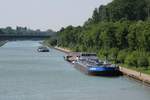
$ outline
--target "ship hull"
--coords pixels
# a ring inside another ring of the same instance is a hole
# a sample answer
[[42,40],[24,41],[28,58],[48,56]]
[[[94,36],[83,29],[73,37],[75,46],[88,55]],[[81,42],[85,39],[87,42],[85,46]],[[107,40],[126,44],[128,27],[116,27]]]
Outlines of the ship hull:
[[122,74],[119,69],[120,68],[115,68],[101,67],[97,67],[99,68],[93,67],[94,68],[90,67],[89,67],[85,65],[77,63],[75,63],[75,68],[84,73],[89,75],[98,76],[108,76],[113,77],[114,76],[118,76],[122,75]]

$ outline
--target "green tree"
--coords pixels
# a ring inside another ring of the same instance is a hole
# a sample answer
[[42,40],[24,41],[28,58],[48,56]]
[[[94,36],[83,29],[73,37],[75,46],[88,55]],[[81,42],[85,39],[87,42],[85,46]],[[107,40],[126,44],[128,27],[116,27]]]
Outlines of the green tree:
[[94,10],[92,18],[94,23],[98,23],[99,21],[99,13],[97,8],[94,9],[96,10]]
[[137,63],[139,67],[143,67],[147,68],[149,64],[148,59],[146,56],[140,56],[137,61]]
[[120,51],[119,51],[117,59],[118,62],[124,64],[126,57],[128,53],[128,51],[126,50],[122,50]]
[[138,56],[137,58],[138,52],[136,51],[133,52],[128,54],[125,60],[125,64],[129,65],[130,66],[134,66],[138,67],[137,62]]
[[117,63],[117,59],[119,51],[119,49],[117,48],[111,48],[110,51],[109,55],[112,60],[113,60],[115,64]]

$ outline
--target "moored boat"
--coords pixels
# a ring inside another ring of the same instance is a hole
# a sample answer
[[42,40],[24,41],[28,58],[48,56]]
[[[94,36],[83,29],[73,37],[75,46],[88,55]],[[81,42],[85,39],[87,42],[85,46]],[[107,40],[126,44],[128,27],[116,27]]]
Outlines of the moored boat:
[[81,53],[81,55],[75,63],[75,68],[76,68],[85,73],[86,74],[91,75],[106,76],[118,76],[122,74],[119,69],[119,67],[113,64],[104,63],[103,61],[100,61],[96,55],[97,54],[91,53]]
[[40,52],[49,52],[49,51],[48,47],[43,46],[39,46],[41,47],[38,47],[37,51]]
[[79,58],[80,54],[79,52],[71,52],[69,53],[65,56],[64,57],[65,60],[74,64],[77,59],[78,56]]

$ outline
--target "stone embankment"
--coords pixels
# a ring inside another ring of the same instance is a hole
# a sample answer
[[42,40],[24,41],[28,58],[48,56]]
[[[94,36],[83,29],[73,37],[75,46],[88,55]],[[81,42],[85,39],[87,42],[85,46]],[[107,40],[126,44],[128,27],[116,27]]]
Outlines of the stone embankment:
[[123,74],[127,76],[137,80],[141,82],[150,86],[150,75],[145,74],[137,71],[126,68],[122,67],[120,67],[120,71],[124,73]]

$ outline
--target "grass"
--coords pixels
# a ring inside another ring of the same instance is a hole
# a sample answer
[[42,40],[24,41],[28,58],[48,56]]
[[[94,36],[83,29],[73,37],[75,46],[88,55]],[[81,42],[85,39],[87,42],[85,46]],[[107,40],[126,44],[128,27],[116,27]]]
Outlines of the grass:
[[149,74],[150,76],[150,65],[148,68],[140,67],[130,66],[123,64],[119,65],[122,66],[126,68],[131,69],[136,71],[141,72],[145,74]]

